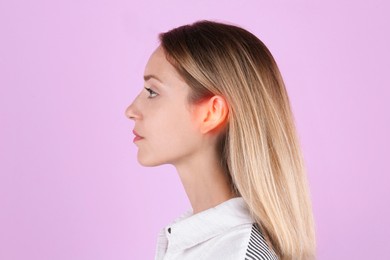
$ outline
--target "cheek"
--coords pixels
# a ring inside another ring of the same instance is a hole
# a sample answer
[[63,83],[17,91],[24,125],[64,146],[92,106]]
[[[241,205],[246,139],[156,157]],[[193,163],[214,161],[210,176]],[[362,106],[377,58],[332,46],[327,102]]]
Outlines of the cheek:
[[[197,144],[198,132],[194,124],[190,119],[189,115],[183,112],[172,112],[169,116],[165,115],[163,120],[156,121],[156,125],[153,126],[156,132],[154,136],[159,140],[155,140],[160,144],[161,149],[167,149],[166,152],[170,149],[188,149]],[[158,149],[160,147],[155,147]]]
[[188,138],[194,137],[195,132],[196,133],[194,124],[189,120],[188,116],[184,116],[180,114],[178,115],[172,115],[169,119],[164,122],[161,122],[162,126],[164,126],[164,129],[167,135],[168,135],[172,138],[176,138],[181,140],[185,140]]
[[143,165],[155,166],[167,163],[173,164],[179,161],[190,157],[199,150],[202,142],[202,137],[198,130],[187,111],[180,111],[173,109],[168,109],[164,109],[145,117],[144,125],[148,135],[143,143],[139,142],[138,158],[139,162]]

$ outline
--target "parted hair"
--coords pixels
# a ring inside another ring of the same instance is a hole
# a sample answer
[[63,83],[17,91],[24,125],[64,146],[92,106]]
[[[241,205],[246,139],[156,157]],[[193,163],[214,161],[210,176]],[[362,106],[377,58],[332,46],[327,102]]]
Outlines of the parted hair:
[[250,213],[260,228],[270,246],[281,259],[315,259],[315,250],[316,246],[314,222],[304,162],[286,88],[278,67],[270,51],[260,39],[250,32],[236,25],[211,21],[204,20],[181,26],[158,35],[167,59],[175,68],[191,89],[188,99],[188,104],[196,104],[216,94],[223,96],[227,101],[229,113],[226,126],[219,136],[218,146],[221,165],[229,177],[232,191],[242,197],[248,206]]

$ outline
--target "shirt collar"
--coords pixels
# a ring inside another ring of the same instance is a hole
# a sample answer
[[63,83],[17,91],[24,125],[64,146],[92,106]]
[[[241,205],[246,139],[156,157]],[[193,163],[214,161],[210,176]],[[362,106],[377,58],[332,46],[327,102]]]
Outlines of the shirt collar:
[[236,226],[250,223],[254,223],[254,221],[250,214],[246,204],[242,197],[235,197],[213,207],[198,213],[194,214],[192,209],[187,211],[172,222],[162,230],[167,238],[170,249],[173,251],[186,249],[218,235]]

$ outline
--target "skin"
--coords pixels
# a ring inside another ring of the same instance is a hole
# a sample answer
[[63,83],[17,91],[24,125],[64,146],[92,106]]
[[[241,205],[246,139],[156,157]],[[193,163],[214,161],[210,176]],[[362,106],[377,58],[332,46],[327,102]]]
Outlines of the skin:
[[156,166],[164,164],[172,164],[176,169],[192,206],[193,214],[206,210],[236,196],[230,189],[228,179],[219,164],[219,156],[216,150],[217,137],[226,122],[228,111],[228,107],[225,100],[222,96],[216,95],[196,106],[190,106],[186,99],[191,89],[167,60],[163,49],[160,45],[151,55],[145,68],[144,76],[151,75],[157,76],[144,81],[145,87],[152,89],[152,94],[143,88],[141,92],[128,107],[125,112],[126,116],[135,122],[134,130],[144,138],[134,143],[138,146],[137,161],[144,166]]

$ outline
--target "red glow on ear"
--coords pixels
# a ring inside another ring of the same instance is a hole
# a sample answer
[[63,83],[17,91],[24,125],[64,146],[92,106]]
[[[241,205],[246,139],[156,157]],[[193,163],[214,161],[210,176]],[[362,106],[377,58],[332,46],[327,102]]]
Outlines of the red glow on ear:
[[223,131],[227,123],[228,117],[228,108],[224,100],[220,98],[211,100],[209,99],[203,101],[194,106],[193,113],[193,117],[194,123],[200,127],[201,131],[205,133],[216,134],[220,134],[221,131]]

